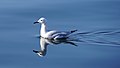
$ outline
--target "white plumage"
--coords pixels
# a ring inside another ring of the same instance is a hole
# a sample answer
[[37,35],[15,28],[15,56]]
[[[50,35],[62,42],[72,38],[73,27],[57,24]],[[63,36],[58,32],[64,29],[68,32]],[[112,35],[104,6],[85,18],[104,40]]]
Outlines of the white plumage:
[[60,39],[64,39],[68,38],[68,36],[72,33],[76,31],[76,30],[66,32],[64,31],[55,31],[57,30],[48,31],[47,33],[46,28],[46,19],[42,17],[43,18],[41,18],[36,22],[33,23],[35,24],[36,23],[40,23],[41,24],[40,35],[42,37],[48,39],[55,39],[53,40]]

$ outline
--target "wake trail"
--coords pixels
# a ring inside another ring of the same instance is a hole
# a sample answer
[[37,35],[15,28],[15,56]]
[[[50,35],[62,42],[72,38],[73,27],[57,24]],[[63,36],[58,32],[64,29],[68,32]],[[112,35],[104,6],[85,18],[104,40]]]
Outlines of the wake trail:
[[73,34],[69,36],[71,40],[72,39],[74,41],[83,43],[94,44],[106,45],[113,46],[120,46],[120,30],[119,29],[115,30],[117,29],[113,30],[115,29],[109,30],[111,29],[107,30],[100,30],[92,31],[80,32]]

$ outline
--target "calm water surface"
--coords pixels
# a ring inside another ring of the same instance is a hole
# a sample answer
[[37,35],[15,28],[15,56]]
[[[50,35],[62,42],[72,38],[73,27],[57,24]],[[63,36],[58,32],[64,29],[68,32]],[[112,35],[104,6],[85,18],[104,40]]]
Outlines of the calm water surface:
[[[1,0],[0,3],[0,68],[41,68],[39,67],[46,68],[75,68],[120,68],[120,47],[115,47],[100,45],[96,44],[96,45],[81,43],[76,43],[80,46],[76,47],[75,47],[71,45],[66,45],[62,44],[58,45],[52,45],[48,46],[48,51],[46,56],[44,57],[40,57],[36,55],[36,54],[31,51],[34,49],[39,49],[39,39],[34,36],[39,35],[39,31],[40,25],[33,25],[33,22],[37,20],[39,17],[43,16],[47,18],[47,26],[49,29],[64,30],[68,30],[77,29],[80,31],[89,31],[99,29],[103,29],[112,28],[119,29],[120,25],[120,1],[110,0],[112,1],[90,0],[92,1],[84,0],[70,0],[72,1],[66,0],[50,0],[52,1],[46,0]],[[120,40],[119,36],[117,39]]]

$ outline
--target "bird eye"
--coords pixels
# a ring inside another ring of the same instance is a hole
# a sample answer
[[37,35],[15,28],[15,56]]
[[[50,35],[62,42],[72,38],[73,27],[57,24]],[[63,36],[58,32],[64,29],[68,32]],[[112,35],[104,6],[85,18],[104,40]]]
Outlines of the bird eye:
[[42,19],[41,21],[43,21]]

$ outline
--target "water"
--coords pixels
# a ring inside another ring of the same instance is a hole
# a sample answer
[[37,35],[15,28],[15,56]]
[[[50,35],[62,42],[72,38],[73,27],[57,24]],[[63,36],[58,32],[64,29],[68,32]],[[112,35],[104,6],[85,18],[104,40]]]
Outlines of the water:
[[[120,1],[114,0],[109,1],[105,0],[106,1],[96,0],[90,0],[92,1],[84,0],[86,1],[80,0],[70,0],[72,1],[66,0],[51,0],[53,1],[45,0],[18,0],[20,1],[14,0],[9,0],[11,1],[5,0],[1,0],[0,3],[0,55],[0,68],[27,68],[25,67],[33,68],[37,67],[36,68],[40,67],[45,68],[55,68],[53,67],[62,68],[74,68],[72,67],[79,68],[119,68],[120,66],[120,47],[107,46],[95,44],[94,45],[90,44],[80,43],[76,43],[80,46],[77,47],[67,44],[52,45],[48,46],[48,51],[46,56],[44,57],[40,57],[36,55],[36,54],[31,51],[34,49],[39,49],[39,39],[34,36],[38,34],[39,34],[39,25],[33,25],[33,22],[37,20],[39,17],[43,16],[47,18],[47,27],[51,29],[62,30],[68,30],[77,29],[80,31],[89,31],[99,29],[107,29],[111,28],[115,29],[119,29],[120,23]],[[120,39],[118,36],[118,40]]]

